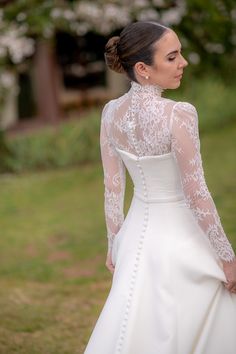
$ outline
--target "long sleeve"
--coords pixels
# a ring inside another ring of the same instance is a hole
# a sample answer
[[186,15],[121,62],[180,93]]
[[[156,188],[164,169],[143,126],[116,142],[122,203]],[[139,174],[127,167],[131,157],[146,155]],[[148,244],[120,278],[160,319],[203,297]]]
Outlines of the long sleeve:
[[111,251],[113,243],[114,238],[123,223],[124,219],[124,213],[123,208],[124,204],[125,182],[126,182],[125,167],[123,162],[121,158],[115,149],[107,133],[105,120],[104,118],[105,112],[104,108],[102,115],[100,134],[100,144],[101,154],[104,176],[104,205],[106,225],[107,229],[108,245],[108,251]]
[[173,108],[170,126],[172,137],[172,150],[179,167],[184,192],[188,205],[192,211],[202,229],[209,239],[211,244],[222,261],[223,260],[229,262],[233,260],[235,255],[231,245],[224,232],[213,200],[206,185],[200,151],[200,144],[198,126],[198,116],[195,107],[189,103],[183,102],[177,102]]

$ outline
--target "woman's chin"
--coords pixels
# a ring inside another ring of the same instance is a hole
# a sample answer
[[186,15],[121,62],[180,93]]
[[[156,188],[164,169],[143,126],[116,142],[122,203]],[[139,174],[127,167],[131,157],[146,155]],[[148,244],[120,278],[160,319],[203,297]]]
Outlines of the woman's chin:
[[176,89],[181,85],[181,81],[179,80],[175,82],[170,85],[169,86],[167,89]]
[[175,89],[176,88],[177,88],[181,85],[181,81],[179,81],[176,85]]

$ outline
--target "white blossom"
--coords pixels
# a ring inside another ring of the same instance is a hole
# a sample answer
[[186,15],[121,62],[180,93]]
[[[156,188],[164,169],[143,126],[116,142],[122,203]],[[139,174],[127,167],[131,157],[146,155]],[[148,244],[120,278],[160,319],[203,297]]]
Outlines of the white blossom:
[[5,58],[7,55],[7,49],[4,47],[0,46],[0,58]]
[[81,1],[75,6],[75,10],[78,16],[83,19],[86,20],[86,19],[90,19],[90,21],[97,21],[99,18],[99,20],[103,18],[103,15],[101,7],[97,4],[93,3],[89,3],[85,1]]
[[49,27],[45,27],[43,31],[43,37],[47,39],[52,37],[54,33],[54,29],[53,26],[47,26]]
[[190,54],[189,52],[188,58],[190,62],[191,63],[195,65],[199,64],[200,62],[200,58],[199,54],[195,52],[191,52]]
[[102,34],[108,34],[114,30],[118,28],[123,27],[131,21],[129,7],[118,5],[114,3],[106,3],[102,6],[98,4],[94,3],[89,3],[84,1],[80,1],[75,7],[75,12],[77,16],[77,21],[84,23],[88,22],[91,28],[95,29]]
[[75,18],[75,16],[74,12],[68,9],[64,11],[63,14],[63,18],[64,18],[69,21],[72,20],[76,19]]
[[9,53],[10,58],[14,64],[17,64],[21,62],[24,58],[29,56],[33,54],[34,52],[34,40],[30,38],[24,36],[24,32],[23,34],[24,29],[21,27],[18,28],[13,26],[0,36],[0,48],[2,48],[2,52],[3,52],[5,47],[5,52]]
[[9,90],[10,88],[14,86],[14,82],[15,82],[13,73],[8,70],[9,71],[5,70],[7,71],[0,72],[0,86],[4,89]]
[[21,12],[17,15],[17,18],[16,16],[17,21],[21,21],[20,22],[25,20],[26,18],[27,17],[25,13]]
[[188,39],[185,37],[180,35],[180,37],[179,35],[180,41],[181,43],[183,48],[184,48],[188,47],[189,43]]
[[59,8],[53,8],[50,14],[53,19],[56,19],[61,17],[62,15],[62,10]]
[[152,2],[154,6],[161,7],[165,6],[165,1],[163,0],[153,0]]
[[183,9],[177,7],[175,8],[171,8],[167,10],[161,14],[161,21],[167,26],[176,25],[180,23],[184,14],[184,13]]
[[[132,3],[135,9],[138,9],[147,8],[147,7],[149,4],[147,0],[134,0]],[[130,5],[130,2],[129,3]]]
[[137,19],[141,21],[150,20],[155,20],[155,21],[159,19],[160,16],[158,12],[154,9],[145,9],[141,11],[140,11],[137,17]]
[[28,23],[22,23],[18,28],[20,36],[21,35],[25,35],[29,29],[29,27]]
[[110,26],[111,29],[115,29],[117,27],[122,27],[128,24],[131,20],[129,16],[129,13],[125,7],[120,7],[116,5],[113,4],[109,4],[105,6],[104,7],[103,11],[104,21],[102,21],[102,26],[105,28],[104,24],[107,23],[107,28],[104,33],[108,33],[110,32],[108,28]]
[[231,17],[234,22],[236,22],[236,8],[235,8],[231,10]]
[[236,46],[236,33],[233,33],[230,39],[232,44]]
[[220,54],[224,53],[225,49],[224,45],[221,43],[214,43],[208,42],[207,44],[206,42],[205,49],[210,53],[215,53]]
[[91,28],[91,26],[86,22],[76,22],[78,23],[72,22],[70,25],[70,29],[76,33],[77,35],[82,36],[86,34]]

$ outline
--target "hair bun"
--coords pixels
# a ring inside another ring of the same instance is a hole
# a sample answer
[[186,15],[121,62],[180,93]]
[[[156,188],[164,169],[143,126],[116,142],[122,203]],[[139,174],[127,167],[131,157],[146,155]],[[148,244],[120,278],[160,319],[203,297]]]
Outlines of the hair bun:
[[118,36],[112,36],[108,41],[105,47],[105,60],[108,67],[112,70],[118,73],[123,73],[125,72],[122,65],[118,54],[118,50],[117,50],[120,39],[120,37]]

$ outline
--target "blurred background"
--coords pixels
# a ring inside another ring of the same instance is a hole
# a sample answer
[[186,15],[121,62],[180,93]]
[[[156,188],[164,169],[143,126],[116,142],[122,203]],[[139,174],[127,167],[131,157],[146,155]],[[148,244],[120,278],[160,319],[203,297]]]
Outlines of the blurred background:
[[[108,293],[111,283],[111,275],[105,267],[107,242],[103,208],[103,175],[100,158],[99,140],[100,116],[103,105],[110,99],[117,97],[129,89],[129,81],[122,75],[112,72],[106,68],[104,60],[104,46],[110,36],[119,34],[125,25],[135,20],[155,20],[174,29],[179,36],[183,49],[183,54],[189,62],[179,90],[165,92],[165,96],[176,100],[189,101],[198,109],[202,152],[206,181],[215,201],[225,230],[231,243],[236,251],[235,199],[236,195],[236,10],[235,0],[139,0],[129,1],[17,0],[0,0],[0,230],[0,353],[35,354],[62,354],[82,353]],[[127,212],[132,194],[132,187],[128,177],[125,207]]]

